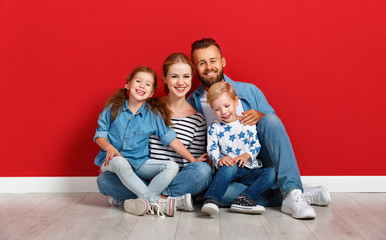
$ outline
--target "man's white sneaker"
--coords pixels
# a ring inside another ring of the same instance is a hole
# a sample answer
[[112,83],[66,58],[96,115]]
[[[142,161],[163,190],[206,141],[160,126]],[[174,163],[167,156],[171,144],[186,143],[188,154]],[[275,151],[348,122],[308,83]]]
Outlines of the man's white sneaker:
[[285,213],[290,214],[295,218],[302,219],[311,219],[316,217],[316,214],[314,210],[311,206],[309,206],[305,199],[303,194],[300,189],[293,189],[288,195],[282,202],[281,211]]
[[318,187],[303,187],[304,191],[304,196],[308,204],[312,204],[322,206],[329,205],[327,204],[331,203],[331,196],[329,192],[325,187],[321,186],[316,186]]
[[182,210],[191,212],[194,211],[193,202],[193,200],[190,193],[177,197],[169,197],[167,198],[175,199],[176,207],[177,210]]
[[148,200],[139,198],[135,199],[131,199],[125,200],[124,205],[124,210],[129,213],[139,216],[145,215],[148,211],[150,207],[149,204]]

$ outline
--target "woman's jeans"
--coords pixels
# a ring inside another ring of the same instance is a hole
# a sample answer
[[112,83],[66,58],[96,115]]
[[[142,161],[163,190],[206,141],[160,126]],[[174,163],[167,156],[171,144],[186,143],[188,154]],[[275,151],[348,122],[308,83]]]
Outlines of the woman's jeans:
[[[160,194],[171,182],[178,172],[179,168],[175,162],[154,160],[149,159],[137,169],[133,169],[130,163],[124,158],[119,156],[118,156],[109,161],[109,165],[105,166],[102,165],[101,168],[102,172],[113,172],[117,175],[124,186],[140,198],[145,198],[150,202],[154,202],[158,199]],[[140,179],[142,178],[150,181],[151,182],[147,185]]]
[[249,186],[239,195],[243,195],[254,201],[257,200],[260,195],[271,187],[275,183],[276,175],[274,168],[254,169],[249,169],[244,167],[240,167],[236,164],[232,166],[223,166],[219,168],[204,198],[207,199],[213,199],[219,204],[224,194],[232,181],[238,182]]
[[[186,165],[173,179],[169,185],[166,189],[162,191],[162,195],[175,197],[185,195],[183,194],[191,193],[193,197],[198,195],[209,186],[212,176],[212,171],[210,166],[205,162],[194,162]],[[98,187],[101,193],[108,196],[120,201],[137,198],[137,195],[135,194],[122,184],[122,182],[116,174],[112,172],[103,172],[98,176],[97,181]],[[143,184],[145,185],[149,182],[145,179],[149,179],[139,175]],[[159,162],[165,162],[163,161],[153,160]],[[165,161],[167,162],[175,163],[171,161]]]
[[[265,192],[256,200],[256,203],[263,206],[279,206],[288,193],[295,189],[299,189],[303,191],[300,175],[295,156],[291,143],[285,128],[280,119],[274,114],[267,114],[260,119],[257,125],[257,130],[261,147],[258,157],[262,162],[264,168],[269,167],[273,167],[277,173],[277,179],[275,184],[272,189]],[[230,206],[234,199],[248,187],[244,184],[235,182],[232,182],[220,203],[220,206]]]

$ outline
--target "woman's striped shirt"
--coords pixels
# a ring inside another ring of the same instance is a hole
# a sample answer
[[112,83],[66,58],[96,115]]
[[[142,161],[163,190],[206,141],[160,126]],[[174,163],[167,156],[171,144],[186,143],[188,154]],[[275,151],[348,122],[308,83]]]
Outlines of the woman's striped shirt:
[[[172,129],[177,133],[177,138],[183,143],[188,150],[196,159],[206,152],[206,128],[205,119],[202,114],[198,113],[194,113],[196,114],[186,117],[180,118],[171,118],[173,124]],[[159,160],[169,160],[174,161],[178,164],[180,168],[185,167],[183,166],[189,162],[185,159],[184,159],[168,146],[165,147],[160,141],[156,135],[151,135],[149,143],[150,159]]]

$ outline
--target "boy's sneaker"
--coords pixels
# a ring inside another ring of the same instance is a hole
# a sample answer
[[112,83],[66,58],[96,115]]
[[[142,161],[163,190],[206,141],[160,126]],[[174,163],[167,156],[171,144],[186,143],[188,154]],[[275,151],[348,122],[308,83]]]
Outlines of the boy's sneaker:
[[159,198],[155,203],[151,203],[151,211],[150,213],[154,214],[155,212],[156,211],[159,216],[163,216],[166,215],[172,217],[173,217],[176,210],[176,200],[172,198],[164,199]]
[[231,206],[230,210],[234,212],[247,213],[257,214],[261,214],[265,212],[265,208],[263,206],[257,205],[254,201],[249,199],[248,197],[241,195],[233,201]]
[[295,218],[302,219],[311,219],[316,217],[316,214],[313,208],[309,206],[303,194],[300,189],[293,189],[288,195],[282,202],[281,211],[285,213],[290,214]]
[[190,193],[177,197],[169,197],[167,198],[175,199],[176,207],[177,210],[182,210],[191,212],[194,211],[193,202],[193,200]]
[[207,199],[204,203],[203,207],[202,207],[201,211],[207,214],[208,215],[217,215],[219,211],[218,204],[215,200],[211,199]]
[[331,196],[329,192],[325,187],[321,186],[316,186],[318,187],[303,187],[304,189],[304,196],[308,204],[312,204],[322,206],[329,205],[327,204],[331,203]]
[[139,198],[135,199],[131,199],[125,200],[124,205],[124,210],[129,213],[139,216],[145,215],[148,212],[150,207],[149,204],[148,200]]
[[109,201],[110,205],[114,206],[115,207],[120,207],[122,208],[124,204],[123,202],[115,199],[111,197],[109,197]]

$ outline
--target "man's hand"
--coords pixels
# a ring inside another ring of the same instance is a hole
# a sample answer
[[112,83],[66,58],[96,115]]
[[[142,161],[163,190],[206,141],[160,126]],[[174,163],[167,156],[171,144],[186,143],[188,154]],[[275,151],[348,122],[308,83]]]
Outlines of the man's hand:
[[221,166],[225,165],[228,166],[232,166],[234,165],[234,161],[231,157],[227,156],[225,156],[221,158],[218,163]]
[[252,109],[242,112],[243,115],[240,118],[240,122],[245,125],[256,125],[258,122],[265,114],[256,110]]

